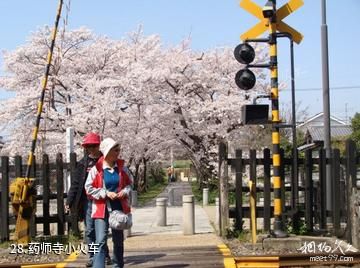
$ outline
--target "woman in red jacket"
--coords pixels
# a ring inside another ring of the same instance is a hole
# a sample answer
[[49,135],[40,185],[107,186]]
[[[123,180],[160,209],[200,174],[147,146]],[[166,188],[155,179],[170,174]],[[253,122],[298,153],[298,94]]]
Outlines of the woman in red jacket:
[[[121,210],[126,214],[130,213],[129,197],[132,184],[132,178],[129,171],[124,165],[124,161],[118,159],[120,148],[119,144],[110,138],[105,138],[100,145],[100,151],[104,154],[90,171],[85,184],[86,193],[93,200],[92,205],[92,213],[91,217],[95,219],[95,226],[96,242],[99,246],[98,251],[94,257],[93,267],[100,268],[105,267],[105,246],[107,238],[109,226],[108,220],[109,214],[107,204],[110,204],[112,210]],[[114,249],[113,260],[114,267],[121,268],[124,266],[123,256],[124,252],[124,246],[123,231],[112,229],[113,249]]]

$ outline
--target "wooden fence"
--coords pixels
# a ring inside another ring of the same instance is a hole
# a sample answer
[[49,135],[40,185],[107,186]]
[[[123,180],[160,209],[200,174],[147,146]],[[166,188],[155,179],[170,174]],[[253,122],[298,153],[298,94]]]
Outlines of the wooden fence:
[[[349,221],[351,220],[349,214],[351,205],[348,201],[352,188],[356,187],[357,177],[357,165],[359,165],[359,154],[356,150],[355,143],[349,140],[346,144],[346,153],[342,158],[338,149],[332,150],[332,158],[326,158],[324,148],[315,151],[309,150],[304,151],[304,156],[297,158],[297,173],[293,169],[293,159],[283,157],[285,152],[281,151],[281,187],[282,215],[283,225],[291,221],[294,226],[301,218],[305,221],[307,232],[312,233],[314,229],[327,231],[327,216],[332,219],[333,226],[332,230],[334,234],[341,236],[345,225],[347,226],[347,235],[351,233]],[[262,205],[256,204],[256,212],[257,218],[263,218],[263,226],[258,226],[258,229],[262,229],[268,233],[271,229],[271,219],[273,215],[273,204],[271,180],[271,171],[272,159],[269,149],[264,149],[261,158],[257,158],[256,150],[249,150],[249,158],[243,158],[242,150],[236,150],[235,158],[228,158],[226,145],[220,145],[219,150],[220,160],[229,165],[235,174],[235,208],[229,208],[229,218],[235,218],[235,230],[243,230],[243,218],[250,218],[249,205],[242,202],[250,197],[245,197],[249,191],[249,187],[243,185],[244,177],[252,181],[256,185],[255,194],[262,195],[263,200]],[[331,164],[331,178],[333,190],[332,209],[326,209],[326,164]],[[220,224],[223,233],[225,229],[226,219],[221,219]],[[222,200],[228,199],[227,193],[220,198],[220,206]],[[285,177],[289,178],[290,182],[285,184]],[[223,183],[224,178],[220,178],[220,188]],[[263,185],[258,186],[260,178]],[[223,218],[222,212],[223,206],[219,215]],[[224,163],[219,163],[220,170]],[[318,179],[313,179],[317,173]],[[261,178],[259,175],[259,168],[261,172]]]
[[[43,155],[41,164],[34,162],[31,169],[31,177],[36,178],[35,183],[37,189],[36,202],[37,209],[42,208],[42,214],[38,213],[31,219],[30,230],[31,237],[35,237],[38,233],[38,227],[42,225],[42,235],[50,235],[50,228],[51,224],[55,224],[57,228],[57,235],[64,235],[70,226],[75,233],[79,233],[76,211],[69,216],[65,214],[64,207],[64,199],[67,195],[64,191],[64,178],[65,174],[70,174],[71,181],[75,175],[76,163],[76,153],[70,154],[70,163],[64,163],[62,154],[57,154],[55,163],[50,163],[48,155]],[[27,168],[23,165],[21,156],[15,156],[13,164],[9,165],[9,156],[1,156],[1,184],[0,229],[0,242],[9,241],[10,237],[10,230],[15,229],[15,217],[12,212],[10,204],[9,185],[14,178],[24,176],[24,172]],[[50,210],[51,205],[56,208],[54,212]]]
[[[342,229],[341,225],[346,224],[348,233],[351,233],[349,212],[351,205],[348,201],[352,187],[356,187],[357,177],[357,165],[359,165],[359,155],[353,142],[348,141],[346,145],[346,154],[341,158],[339,150],[333,150],[331,158],[326,158],[323,149],[317,150],[318,154],[314,158],[311,150],[305,151],[304,157],[298,158],[297,165],[300,172],[298,172],[304,180],[304,184],[299,184],[299,176],[294,178],[293,159],[285,158],[283,152],[281,153],[282,203],[284,224],[290,219],[294,224],[300,218],[304,218],[307,230],[312,233],[315,225],[318,229],[327,230],[326,217],[332,217],[334,233],[339,235]],[[42,235],[50,235],[50,225],[55,223],[58,235],[64,235],[70,227],[74,233],[79,233],[76,211],[70,215],[65,215],[64,206],[64,199],[66,195],[64,188],[64,179],[65,173],[70,174],[71,180],[74,178],[76,166],[76,154],[72,153],[70,159],[70,163],[64,163],[62,155],[58,153],[55,163],[49,163],[49,157],[45,154],[42,158],[42,164],[37,164],[35,160],[31,170],[31,177],[37,178],[35,183],[39,193],[36,197],[38,208],[42,206],[42,214],[38,213],[31,221],[31,236],[36,237],[42,224]],[[272,161],[269,149],[263,150],[262,158],[257,158],[255,150],[250,150],[248,158],[243,158],[242,150],[237,150],[234,158],[228,158],[226,146],[221,144],[219,154],[221,160],[219,171],[220,177],[227,176],[227,168],[229,164],[235,172],[235,195],[236,201],[235,208],[225,211],[221,211],[221,215],[230,214],[235,220],[235,228],[242,231],[244,218],[249,218],[249,206],[242,203],[249,188],[243,185],[243,176],[248,176],[256,186],[256,193],[263,195],[263,205],[255,207],[257,216],[263,218],[263,229],[269,232],[273,210],[271,192],[271,165]],[[20,156],[15,156],[13,165],[9,163],[9,158],[4,155],[1,159],[1,171],[0,241],[8,241],[10,237],[10,231],[15,225],[15,218],[10,209],[9,185],[14,178],[23,176],[25,169]],[[326,209],[325,191],[326,187],[325,168],[327,163],[331,164],[332,169],[333,197],[333,205],[331,210]],[[220,201],[223,205],[227,203],[227,194],[228,184],[221,183],[221,196]],[[261,179],[264,185],[259,186],[258,166],[262,169]],[[285,185],[285,176],[290,172],[291,185]],[[57,211],[50,211],[51,202],[55,205]],[[314,181],[313,177],[317,172],[319,179]],[[300,199],[301,193],[305,198]],[[220,182],[224,181],[220,178]]]

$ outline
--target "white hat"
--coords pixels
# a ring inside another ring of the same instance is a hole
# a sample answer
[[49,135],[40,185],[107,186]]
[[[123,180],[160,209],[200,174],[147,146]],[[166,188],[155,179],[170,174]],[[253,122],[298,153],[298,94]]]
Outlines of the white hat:
[[100,146],[100,150],[105,158],[111,149],[117,145],[119,145],[120,144],[111,138],[106,138],[101,142]]

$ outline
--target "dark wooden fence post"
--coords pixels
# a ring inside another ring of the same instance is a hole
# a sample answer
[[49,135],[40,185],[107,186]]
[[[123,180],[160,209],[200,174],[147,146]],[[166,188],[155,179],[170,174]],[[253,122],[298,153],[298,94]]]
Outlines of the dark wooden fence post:
[[356,166],[356,146],[355,142],[351,140],[347,140],[346,143],[346,169],[347,173],[346,174],[346,178],[347,184],[353,188],[357,187],[356,182],[357,182],[357,178],[356,173],[357,173]]
[[49,162],[49,158],[47,154],[43,154],[42,173],[42,184],[43,194],[42,192],[43,198],[43,229],[44,235],[50,235],[50,214],[49,210],[50,208],[50,181]]
[[266,148],[263,152],[264,158],[264,208],[264,231],[266,232],[270,232],[271,216],[271,166],[270,149]]
[[348,197],[347,208],[347,238],[348,242],[354,246],[355,248],[359,248],[360,244],[360,238],[359,234],[360,232],[359,221],[360,217],[358,211],[358,207],[360,204],[360,200],[358,200],[358,192],[356,183],[357,177],[357,166],[356,159],[357,155],[355,142],[351,140],[346,140],[346,173],[347,193]]
[[320,185],[319,181],[313,181],[314,195],[313,194],[314,199],[313,203],[314,207],[313,209],[314,213],[314,220],[313,218],[314,225],[319,224],[320,222],[320,208],[321,202],[320,189]]
[[[73,233],[74,234],[77,236],[81,235],[80,234],[80,232],[78,224],[79,214],[78,216],[79,210],[79,205],[80,200],[76,198],[74,204],[71,209],[70,222],[70,226]],[[70,168],[71,184],[73,184],[73,182],[76,178],[75,179],[76,173],[77,157],[75,153],[71,153],[70,156]],[[79,189],[77,190],[81,191],[84,189]]]
[[64,225],[65,225],[64,221],[65,217],[64,212],[64,180],[63,165],[63,161],[62,154],[58,152],[56,159],[56,170],[57,190],[57,215],[58,219],[57,224],[57,231],[58,235],[63,235],[64,233]]
[[6,156],[2,156],[1,159],[1,173],[2,177],[1,184],[1,207],[0,228],[0,242],[9,241],[9,201],[8,203],[9,197],[9,158]]
[[[18,155],[16,155],[15,158],[15,178],[23,177],[22,168],[22,157]],[[36,202],[35,200],[34,202]],[[15,218],[16,220],[16,217]]]
[[220,196],[219,194],[220,212],[220,236],[224,236],[227,234],[227,230],[229,226],[229,214],[228,191],[228,174],[227,151],[227,147],[225,143],[220,143],[219,146],[219,182]]
[[325,149],[321,148],[318,152],[319,152],[319,184],[320,190],[319,188],[320,196],[320,201],[319,199],[320,207],[319,205],[320,213],[320,229],[325,230],[327,229],[327,218],[326,197],[326,153]]
[[[256,214],[257,206],[257,189],[256,191],[257,183],[257,171],[256,154],[256,150],[252,149],[251,149],[249,154],[250,158],[250,181],[252,181],[252,189],[253,190],[249,189],[250,196],[248,197],[253,196],[255,201],[255,209],[254,207],[255,213],[255,219],[258,219],[257,218],[257,212]],[[251,215],[251,207],[249,207],[249,211],[250,215]],[[250,224],[250,228],[252,228],[251,224]],[[252,222],[250,219],[250,223],[253,223]],[[257,226],[254,227],[257,229]],[[251,220],[251,216],[250,217]],[[255,221],[256,224],[256,220]]]
[[15,177],[18,178],[16,177],[20,177],[24,176],[22,174],[22,157],[18,155],[16,155],[15,158]]
[[298,151],[299,150],[295,149],[292,156],[293,158],[291,168],[291,210],[292,208],[291,219],[293,229],[296,229],[298,225],[298,222],[300,222],[299,207],[299,167],[299,162]]
[[[36,219],[36,215],[34,212],[30,220],[30,238],[32,238],[36,237],[37,230]],[[35,188],[38,183],[36,176],[36,160],[35,156],[34,156],[30,171],[30,178],[35,178],[33,187]],[[35,209],[35,212],[37,208],[37,204],[36,195],[33,201]]]
[[313,165],[312,156],[312,150],[306,150],[305,153],[305,220],[308,232],[313,232],[313,188],[312,169]]
[[282,219],[281,217],[283,227],[286,228],[287,217],[286,214],[286,206],[285,208],[286,203],[285,186],[285,168],[284,153],[284,149],[282,148],[280,148],[280,164],[281,162],[279,173],[280,171],[281,187],[281,201]]
[[340,153],[339,149],[334,149],[332,155],[332,170],[333,192],[333,207],[332,205],[333,213],[333,219],[334,235],[338,235],[340,231],[340,206],[341,208],[340,199]]
[[235,191],[236,205],[236,217],[235,226],[236,230],[242,231],[243,227],[243,222],[242,224],[243,219],[242,206],[242,150],[236,150],[235,155],[236,159],[235,160],[235,181],[236,187]]

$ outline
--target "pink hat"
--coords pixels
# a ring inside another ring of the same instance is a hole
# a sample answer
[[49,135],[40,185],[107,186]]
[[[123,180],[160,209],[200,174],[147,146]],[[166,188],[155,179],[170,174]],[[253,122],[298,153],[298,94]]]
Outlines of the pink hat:
[[82,146],[91,145],[89,144],[99,145],[100,143],[100,136],[98,134],[91,132],[87,134],[86,134],[83,139]]

